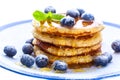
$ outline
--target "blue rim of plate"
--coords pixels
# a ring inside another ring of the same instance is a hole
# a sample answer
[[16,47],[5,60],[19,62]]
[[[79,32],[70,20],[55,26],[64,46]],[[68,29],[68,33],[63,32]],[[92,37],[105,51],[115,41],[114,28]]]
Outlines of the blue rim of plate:
[[[26,76],[37,78],[50,79],[64,79],[66,78],[52,76],[40,75],[30,73],[26,73],[23,71],[15,70],[11,68],[7,67],[7,64],[5,67],[4,63],[2,63],[4,64],[0,63],[0,67],[9,71],[19,74]],[[32,22],[32,20],[30,19],[27,20],[19,21],[7,24],[6,24],[2,26],[0,26],[0,31],[2,31],[8,28],[13,27],[17,25],[28,23]],[[114,74],[113,74],[102,76],[91,78],[90,79],[98,80],[99,79],[106,79],[107,78],[120,76],[120,72],[117,73],[117,72]],[[103,21],[103,24],[113,27],[119,28],[120,30],[120,25],[118,24],[113,23],[105,21]],[[79,79],[81,80],[85,80],[88,78],[84,79]]]

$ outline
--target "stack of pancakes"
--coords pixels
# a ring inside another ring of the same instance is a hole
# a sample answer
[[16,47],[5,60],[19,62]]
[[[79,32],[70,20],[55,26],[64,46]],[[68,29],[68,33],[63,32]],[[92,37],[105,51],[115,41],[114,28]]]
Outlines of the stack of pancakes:
[[33,42],[34,46],[34,51],[36,56],[40,54],[44,54],[44,55],[48,56],[50,62],[52,63],[56,60],[60,60],[65,61],[68,65],[75,64],[87,64],[92,62],[94,57],[100,54],[101,54],[101,40],[102,42],[101,31],[102,31],[104,27],[103,25],[96,22],[95,21],[91,24],[88,24],[86,23],[85,27],[81,20],[76,23],[73,27],[74,28],[69,28],[63,27],[58,23],[53,22],[50,24],[46,22],[42,25],[38,22],[34,20],[33,23],[34,28],[33,33],[34,38]]

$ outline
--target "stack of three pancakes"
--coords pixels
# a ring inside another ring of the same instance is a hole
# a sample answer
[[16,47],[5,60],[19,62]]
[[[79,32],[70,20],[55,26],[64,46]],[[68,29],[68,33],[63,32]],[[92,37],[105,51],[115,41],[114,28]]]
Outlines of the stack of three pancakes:
[[[56,60],[61,60],[65,62],[69,65],[78,64],[82,65],[83,64],[88,64],[92,62],[94,57],[101,54],[101,40],[102,42],[101,31],[102,31],[104,27],[102,25],[95,22],[92,23],[92,24],[85,26],[81,25],[83,26],[79,25],[83,23],[80,21],[74,25],[74,28],[70,28],[72,29],[61,27],[61,25],[60,24],[52,22],[52,26],[47,23],[47,22],[43,25],[38,25],[38,22],[34,21],[33,25],[34,27],[33,34],[34,38],[33,42],[34,46],[34,51],[36,56],[40,54],[44,54],[44,55],[48,56],[49,60],[49,62],[53,63]],[[77,28],[78,26],[82,26],[78,28]]]

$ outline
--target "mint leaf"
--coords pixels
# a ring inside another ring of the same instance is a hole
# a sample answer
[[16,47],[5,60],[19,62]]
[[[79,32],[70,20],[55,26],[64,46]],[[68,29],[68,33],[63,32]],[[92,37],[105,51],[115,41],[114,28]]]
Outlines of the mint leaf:
[[53,14],[52,17],[53,21],[54,20],[60,21],[64,16],[65,15],[59,14]]
[[43,21],[47,19],[47,18],[46,14],[38,10],[37,9],[34,13],[33,11],[33,17],[38,21]]

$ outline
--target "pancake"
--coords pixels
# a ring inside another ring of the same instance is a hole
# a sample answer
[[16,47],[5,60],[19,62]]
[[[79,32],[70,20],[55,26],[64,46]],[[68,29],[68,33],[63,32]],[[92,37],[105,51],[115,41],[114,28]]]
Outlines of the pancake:
[[101,54],[101,51],[99,50],[95,52],[94,51],[94,56],[93,55],[91,56],[92,55],[80,56],[70,56],[72,57],[63,56],[65,57],[61,56],[55,56],[48,53],[46,53],[39,48],[40,47],[34,46],[34,52],[36,56],[40,54],[44,54],[44,55],[48,56],[49,60],[49,62],[53,63],[55,60],[60,60],[65,61],[68,65],[73,64],[81,64],[88,63],[92,62],[94,57],[100,54]]
[[98,23],[95,21],[91,24],[87,26],[84,27],[82,23],[84,21],[82,20],[78,20],[74,26],[72,27],[74,28],[70,28],[62,27],[59,23],[51,22],[51,24],[50,24],[46,22],[42,25],[40,24],[41,23],[35,20],[33,20],[33,24],[34,28],[40,32],[51,34],[55,35],[54,34],[61,36],[61,35],[64,36],[72,36],[76,37],[90,35],[94,34],[103,30],[104,28],[104,26],[103,25]]
[[60,56],[73,56],[77,55],[75,56],[79,55],[83,55],[92,54],[92,52],[99,50],[101,48],[101,44],[99,43],[93,46],[89,47],[74,48],[70,47],[66,47],[60,46],[60,47],[47,43],[41,41],[37,39],[34,39],[33,42],[33,44],[39,47],[46,52],[47,52],[53,55]]
[[80,64],[82,65],[87,64],[91,64],[93,61],[94,57],[95,57],[101,54],[101,43],[102,41],[101,32],[104,28],[103,24],[101,22],[99,23],[96,19],[95,20],[93,15],[87,15],[86,13],[87,18],[85,17],[78,17],[73,19],[73,18],[66,17],[71,15],[61,14],[64,15],[64,16],[60,18],[60,14],[59,16],[58,13],[56,19],[52,13],[50,17],[50,15],[44,19],[39,19],[41,18],[41,14],[39,17],[39,13],[40,13],[42,13],[38,11],[38,14],[35,14],[34,16],[35,20],[33,20],[33,28],[34,26],[33,33],[34,38],[33,42],[34,48],[34,52],[35,56],[42,54],[48,56],[49,62],[52,63],[57,60],[61,60],[65,62],[69,65],[76,65]]
[[99,32],[91,36],[85,36],[77,38],[65,37],[62,36],[62,37],[54,35],[43,33],[39,32],[36,30],[33,31],[33,36],[38,39],[44,42],[50,43],[58,46],[63,46],[78,47],[87,47],[95,45],[101,42],[102,40],[101,33]]

